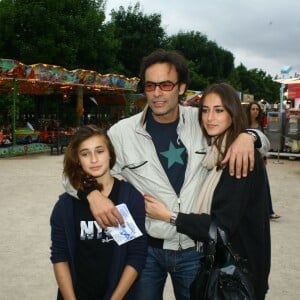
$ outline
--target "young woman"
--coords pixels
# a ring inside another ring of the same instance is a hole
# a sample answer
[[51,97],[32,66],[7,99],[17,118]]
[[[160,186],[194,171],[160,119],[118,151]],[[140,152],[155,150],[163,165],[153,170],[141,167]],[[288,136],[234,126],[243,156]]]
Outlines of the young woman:
[[247,120],[236,92],[229,84],[221,83],[210,86],[203,94],[199,113],[200,124],[210,147],[202,163],[211,172],[202,188],[197,204],[194,208],[193,213],[187,214],[174,211],[152,197],[145,194],[146,213],[148,217],[168,222],[176,226],[177,231],[187,235],[196,241],[208,241],[208,230],[212,219],[228,233],[233,249],[248,261],[248,268],[251,272],[257,300],[264,299],[268,288],[268,277],[270,269],[270,234],[266,188],[266,181],[264,165],[259,153],[256,151],[254,170],[246,177],[239,179],[229,175],[228,165],[224,166],[221,163],[228,148],[237,135],[247,128]]
[[71,196],[67,193],[61,194],[52,212],[51,219],[51,237],[52,241],[51,252],[51,259],[59,289],[57,299],[75,299],[79,300],[86,299],[134,299],[134,292],[133,285],[144,265],[147,247],[145,233],[145,208],[142,195],[131,185],[125,181],[121,181],[111,176],[110,171],[117,159],[112,145],[106,134],[99,128],[93,125],[88,125],[79,129],[72,138],[66,150],[64,158],[64,174],[69,177],[71,184],[80,191],[96,185],[102,193],[110,198],[116,204],[125,203],[142,233],[142,236],[120,246],[98,225],[91,213],[88,203]]
[[261,107],[258,103],[254,102],[251,102],[247,108],[247,114],[248,124],[249,128],[257,129],[263,132],[264,132],[263,123],[263,112]]
[[[260,105],[256,102],[251,102],[247,108],[247,112],[248,128],[251,128],[260,130],[264,133],[263,122],[263,111]],[[281,216],[275,213],[273,209],[272,199],[271,194],[269,180],[267,179],[268,198],[269,208],[269,215],[270,219],[277,219],[281,217]],[[265,165],[267,165],[267,157],[265,156],[263,157]]]

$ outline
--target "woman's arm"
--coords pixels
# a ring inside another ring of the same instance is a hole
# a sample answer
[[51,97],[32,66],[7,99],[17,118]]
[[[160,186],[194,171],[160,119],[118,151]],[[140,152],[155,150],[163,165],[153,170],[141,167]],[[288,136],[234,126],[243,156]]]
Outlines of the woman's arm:
[[[177,218],[175,222],[176,224],[176,228],[178,232],[183,233],[187,235],[191,238],[195,240],[204,240],[208,239],[208,230],[211,218],[210,219],[210,215],[204,214],[196,214],[192,213],[188,214],[182,213],[178,213]],[[168,209],[163,203],[152,197],[148,195],[144,195],[145,204],[146,212],[147,216],[151,218],[167,222],[170,222],[172,214],[175,213]]]
[[138,275],[138,273],[132,266],[126,265],[128,266],[125,266],[124,270],[118,284],[111,297],[111,300],[119,300],[123,299],[132,285],[136,279]]
[[59,288],[64,300],[76,300],[76,299],[73,287],[71,275],[69,267],[69,264],[66,262],[61,262],[53,264],[54,272]]
[[[240,221],[249,210],[253,210],[261,202],[250,196],[255,192],[262,192],[264,183],[263,167],[259,153],[255,152],[255,167],[253,172],[249,173],[247,177],[238,179],[228,174],[229,165],[224,169],[219,182],[214,193],[211,215],[206,214],[184,213],[178,213],[176,221],[176,228],[178,232],[185,234],[194,240],[203,241],[208,240],[208,232],[211,218],[215,219],[218,225],[227,231],[229,235],[233,234],[238,228]],[[164,204],[151,196],[144,195],[146,212],[149,217],[163,221],[169,222],[173,212],[168,209]],[[261,196],[256,198],[260,200]]]

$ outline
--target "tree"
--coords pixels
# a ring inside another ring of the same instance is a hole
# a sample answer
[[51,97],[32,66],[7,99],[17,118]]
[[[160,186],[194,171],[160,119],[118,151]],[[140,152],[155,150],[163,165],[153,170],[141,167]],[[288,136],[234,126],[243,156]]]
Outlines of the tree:
[[105,18],[104,10],[105,0],[94,1],[90,0],[41,0],[37,1],[25,0],[2,0],[0,3],[0,26],[2,33],[0,41],[0,50],[3,57],[16,59],[28,64],[39,62],[51,64],[60,65],[69,69],[77,68],[94,69],[104,71],[110,67],[115,60],[115,44],[110,29],[103,25]]
[[[221,48],[214,42],[208,40],[206,36],[198,32],[190,31],[192,32],[180,32],[168,38],[166,42],[166,47],[170,49],[174,49],[181,52],[190,62],[193,62],[193,73],[201,77],[207,79],[198,83],[201,89],[206,88],[203,84],[215,82],[227,78],[234,68],[234,59],[232,53]],[[193,86],[193,79],[191,82],[191,89]]]
[[263,99],[269,102],[274,103],[278,99],[279,95],[279,84],[274,81],[271,76],[266,74],[263,70],[253,69],[249,70],[241,63],[231,74],[229,78],[230,82],[235,88],[243,93],[250,94],[254,95],[254,100],[259,100]]
[[143,57],[158,48],[164,48],[180,51],[188,60],[191,77],[189,89],[203,90],[208,84],[219,81],[229,81],[239,90],[245,93],[255,94],[256,99],[269,99],[274,102],[278,97],[278,84],[274,82],[271,77],[261,70],[247,70],[242,64],[234,69],[234,57],[232,53],[219,46],[213,41],[208,40],[207,36],[197,31],[183,32],[168,37],[161,25],[161,14],[155,14],[146,15],[141,11],[139,2],[126,8],[120,5],[119,10],[111,10],[111,18],[110,22],[105,22],[105,0],[0,0],[0,26],[1,30],[0,51],[2,57],[15,59],[30,65],[38,62],[59,65],[69,69],[81,68],[94,70],[103,74],[108,73],[115,73],[124,74],[129,77],[138,76],[140,63]]
[[129,76],[139,76],[139,66],[143,57],[158,48],[162,47],[163,42],[166,35],[161,25],[161,15],[155,14],[146,15],[141,11],[139,1],[133,6],[129,6],[126,11],[123,6],[120,6],[118,11],[112,9],[111,16],[111,25],[114,29],[114,38],[119,41],[119,49],[117,54],[117,58],[122,68],[121,71]]

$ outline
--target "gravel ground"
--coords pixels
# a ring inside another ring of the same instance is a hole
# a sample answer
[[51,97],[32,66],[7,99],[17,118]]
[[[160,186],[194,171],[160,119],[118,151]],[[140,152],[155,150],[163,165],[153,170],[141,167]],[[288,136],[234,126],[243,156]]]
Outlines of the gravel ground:
[[[0,158],[1,205],[0,218],[0,235],[2,239],[0,247],[0,300],[41,300],[56,299],[56,284],[49,259],[50,231],[49,216],[57,197],[63,190],[61,183],[62,161],[64,156],[46,153],[8,158]],[[269,173],[274,210],[283,217],[271,222],[272,244],[272,268],[270,276],[270,290],[267,297],[268,300],[300,300],[299,284],[300,280],[300,237],[299,233],[300,229],[299,215],[300,211],[300,161],[284,159],[270,158],[267,168]],[[164,299],[170,300],[174,299],[169,281],[166,286]]]

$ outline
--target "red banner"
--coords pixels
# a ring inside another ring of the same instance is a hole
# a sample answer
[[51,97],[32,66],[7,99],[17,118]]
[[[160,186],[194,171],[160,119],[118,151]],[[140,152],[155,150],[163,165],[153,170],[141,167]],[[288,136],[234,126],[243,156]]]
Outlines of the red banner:
[[288,84],[288,99],[291,99],[300,98],[300,84]]

